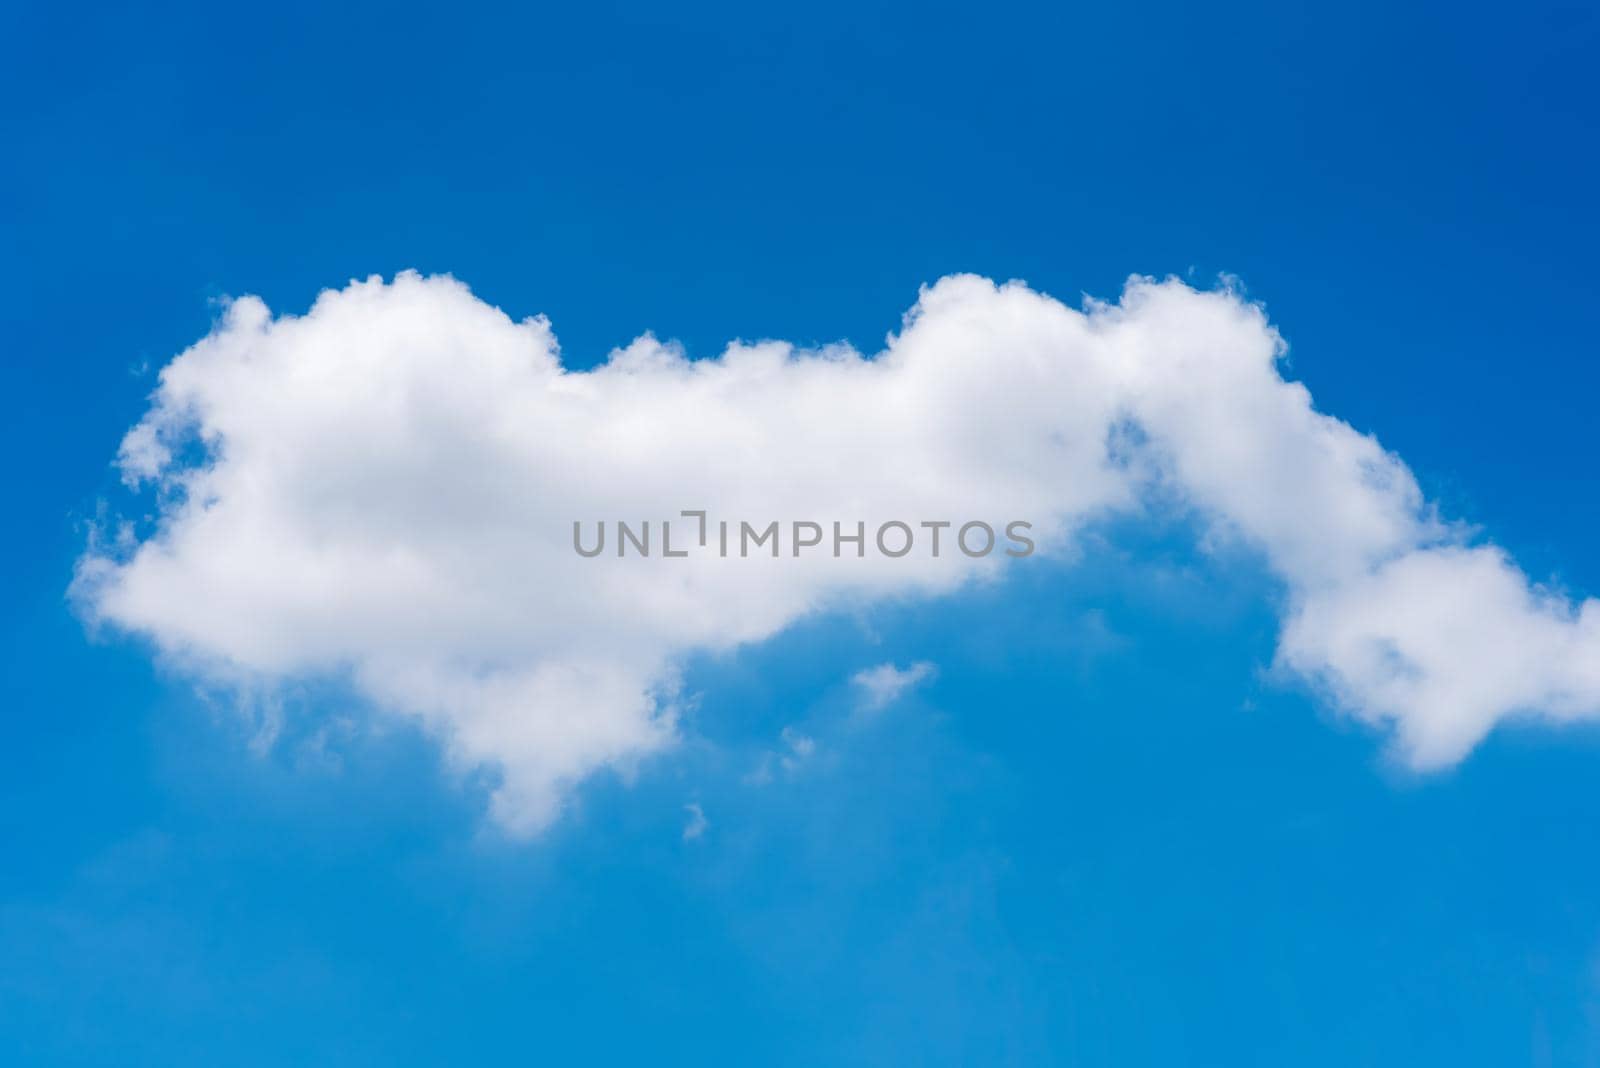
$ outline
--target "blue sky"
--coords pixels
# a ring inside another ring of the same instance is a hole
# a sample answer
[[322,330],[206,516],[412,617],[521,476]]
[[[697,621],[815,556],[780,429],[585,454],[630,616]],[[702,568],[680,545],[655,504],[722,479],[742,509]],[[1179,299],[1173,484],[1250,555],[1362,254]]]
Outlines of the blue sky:
[[[375,273],[450,272],[514,317],[549,315],[569,366],[588,366],[647,329],[711,358],[736,336],[879,347],[924,284],[957,270],[1018,279],[1065,301],[1116,296],[1130,273],[1238,279],[1290,342],[1287,373],[1342,419],[1401,454],[1440,509],[1489,531],[1531,577],[1579,596],[1600,592],[1600,504],[1591,439],[1600,145],[1595,13],[1576,3],[1472,6],[1025,8],[467,10],[463,7],[73,12],[11,7],[3,16],[4,323],[11,385],[4,662],[6,743],[0,755],[0,1062],[24,1064],[434,1064],[516,1059],[561,1063],[1584,1064],[1600,1061],[1600,745],[1592,727],[1501,727],[1455,768],[1419,775],[1387,756],[1382,736],[1271,673],[1281,591],[1248,552],[1201,553],[1182,522],[1121,533],[1076,562],[1045,561],[994,586],[801,621],[769,641],[687,662],[685,739],[626,781],[605,773],[584,782],[569,813],[531,842],[486,827],[483,787],[450,772],[430,738],[398,721],[315,740],[317,728],[357,714],[338,687],[298,686],[284,738],[263,753],[230,703],[115,633],[88,634],[65,595],[96,515],[139,508],[110,465],[166,362],[208,331],[220,296],[257,293],[275,309],[301,313],[321,289]],[[873,664],[930,661],[938,673],[864,724],[850,677]],[[685,839],[687,804],[706,815],[705,832]]]

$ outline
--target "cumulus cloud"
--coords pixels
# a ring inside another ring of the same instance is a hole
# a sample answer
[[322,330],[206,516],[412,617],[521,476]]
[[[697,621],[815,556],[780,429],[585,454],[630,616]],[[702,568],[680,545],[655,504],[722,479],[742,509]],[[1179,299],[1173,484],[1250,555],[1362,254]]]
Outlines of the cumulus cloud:
[[911,689],[933,677],[936,672],[935,666],[930,662],[920,661],[902,670],[890,661],[859,672],[852,677],[851,682],[860,692],[860,707],[867,712],[874,712],[882,709],[893,703]]
[[1504,717],[1520,713],[1561,721],[1600,714],[1600,608],[1535,587],[1505,554],[1434,517],[1406,466],[1370,437],[1313,408],[1307,389],[1280,374],[1281,339],[1259,309],[1233,293],[1134,278],[1117,301],[1071,308],[1024,286],[959,275],[927,288],[881,353],[869,358],[841,345],[808,352],[779,341],[733,344],[719,358],[689,361],[675,346],[642,336],[589,372],[567,371],[545,319],[512,320],[451,278],[404,274],[323,293],[307,314],[275,316],[253,296],[232,301],[210,335],[166,365],[145,417],[125,437],[118,462],[129,485],[155,488],[154,528],[96,542],[80,561],[73,592],[92,621],[146,636],[185,671],[256,694],[302,678],[341,677],[374,706],[422,723],[457,766],[494,777],[493,816],[513,832],[533,833],[556,815],[572,784],[603,767],[626,769],[677,738],[675,668],[686,654],[763,640],[803,615],[891,596],[934,595],[995,576],[1015,560],[932,552],[923,540],[907,556],[756,553],[748,558],[579,557],[572,545],[573,520],[667,521],[689,508],[732,519],[864,523],[1028,519],[1040,554],[1067,553],[1086,523],[1157,506],[1186,508],[1216,536],[1240,539],[1258,553],[1287,591],[1279,660],[1356,718],[1392,728],[1399,754],[1423,768],[1456,761]]

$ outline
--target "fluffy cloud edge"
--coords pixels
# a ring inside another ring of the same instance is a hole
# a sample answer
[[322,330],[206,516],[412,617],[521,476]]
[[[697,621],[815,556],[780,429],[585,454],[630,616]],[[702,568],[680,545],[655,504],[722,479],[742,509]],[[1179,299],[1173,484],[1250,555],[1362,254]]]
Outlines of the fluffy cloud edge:
[[[324,292],[305,316],[276,316],[252,296],[232,301],[211,334],[164,367],[149,412],[124,438],[118,462],[130,487],[157,486],[155,531],[94,541],[79,562],[71,594],[89,621],[148,636],[189,673],[216,683],[269,689],[278,681],[342,671],[373,704],[422,722],[458,766],[497,774],[491,813],[509,831],[532,835],[555,818],[573,785],[601,767],[625,767],[675,741],[674,667],[686,653],[761,641],[803,616],[849,600],[945,593],[997,572],[993,561],[936,561],[921,550],[904,562],[775,561],[738,572],[697,561],[676,572],[606,559],[583,571],[563,543],[568,520],[623,511],[661,516],[688,502],[727,514],[790,516],[1033,516],[1043,552],[1062,552],[1086,523],[1174,496],[1211,526],[1252,546],[1289,591],[1277,662],[1363,722],[1392,726],[1399,754],[1419,769],[1455,763],[1498,723],[1514,715],[1568,721],[1600,715],[1600,608],[1535,587],[1503,551],[1439,520],[1400,458],[1312,405],[1308,390],[1279,372],[1284,343],[1261,311],[1230,287],[1202,292],[1175,280],[1131,279],[1118,303],[1090,301],[1079,311],[1018,284],[955,275],[926,288],[884,350],[870,359],[843,345],[808,352],[780,342],[732,345],[719,358],[693,361],[647,334],[589,372],[565,370],[547,320],[514,321],[449,277],[406,273]],[[913,682],[896,672],[856,678],[865,702],[886,704]]]

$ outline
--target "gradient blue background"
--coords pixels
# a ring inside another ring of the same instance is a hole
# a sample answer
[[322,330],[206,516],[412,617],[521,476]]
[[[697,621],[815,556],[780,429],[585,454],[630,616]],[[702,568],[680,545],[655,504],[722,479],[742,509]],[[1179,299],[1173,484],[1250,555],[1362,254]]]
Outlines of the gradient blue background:
[[[924,283],[957,269],[1020,278],[1059,297],[1114,296],[1127,274],[1237,275],[1280,325],[1318,404],[1399,451],[1449,513],[1481,524],[1539,580],[1600,593],[1600,487],[1594,442],[1600,94],[1593,4],[789,7],[784,9],[277,5],[101,10],[8,3],[0,11],[0,342],[6,374],[0,757],[0,1064],[562,1064],[1576,1065],[1600,1063],[1600,745],[1594,730],[1500,732],[1456,770],[1418,780],[1389,765],[1378,739],[1268,679],[1277,592],[1250,558],[1199,558],[1185,529],[1119,531],[1074,571],[1039,562],[999,590],[804,625],[767,646],[691,666],[693,741],[625,785],[603,776],[583,789],[571,816],[531,846],[484,832],[480,790],[451,780],[429,743],[403,728],[356,731],[330,759],[306,756],[319,717],[348,712],[338,693],[302,694],[282,745],[258,757],[238,719],[158,669],[138,644],[86,637],[63,595],[98,502],[129,508],[108,464],[163,362],[206,331],[217,295],[257,292],[279,311],[303,311],[319,288],[408,267],[454,273],[515,316],[548,313],[574,366],[649,328],[710,356],[735,335],[877,345]],[[849,674],[889,659],[937,661],[940,677],[866,727],[851,722]],[[787,725],[818,740],[814,758],[763,787],[742,780]],[[690,800],[711,820],[703,838],[679,837]]]

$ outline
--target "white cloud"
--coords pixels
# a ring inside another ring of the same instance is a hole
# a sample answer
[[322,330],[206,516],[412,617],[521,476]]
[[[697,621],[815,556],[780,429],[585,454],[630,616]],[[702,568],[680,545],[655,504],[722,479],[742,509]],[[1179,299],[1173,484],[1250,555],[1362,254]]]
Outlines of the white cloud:
[[762,786],[773,782],[775,765],[787,775],[794,776],[817,751],[817,744],[814,738],[801,732],[791,725],[787,725],[780,732],[779,740],[781,744],[779,748],[762,752],[755,766],[742,780],[748,785]]
[[257,298],[235,300],[211,335],[165,366],[147,415],[125,438],[119,463],[129,483],[159,485],[156,530],[92,546],[80,562],[74,593],[92,620],[146,636],[195,676],[259,693],[290,681],[339,674],[375,705],[424,724],[459,767],[498,775],[492,813],[512,832],[532,833],[555,816],[570,785],[602,767],[625,768],[675,740],[674,667],[686,653],[762,640],[806,613],[893,596],[937,594],[999,573],[1005,557],[911,556],[650,559],[578,558],[571,546],[572,521],[665,519],[688,507],[750,521],[1031,520],[1041,553],[1063,553],[1086,522],[1174,501],[1257,550],[1288,591],[1279,663],[1322,684],[1340,707],[1370,723],[1393,724],[1400,753],[1422,767],[1452,762],[1514,712],[1566,720],[1600,713],[1600,608],[1536,589],[1505,555],[1436,520],[1406,467],[1373,439],[1313,409],[1307,390],[1279,375],[1280,339],[1259,310],[1229,291],[1197,292],[1175,281],[1131,280],[1119,303],[1073,309],[1019,285],[953,276],[924,291],[898,335],[872,360],[841,346],[807,353],[780,342],[732,345],[719,359],[690,362],[672,346],[641,337],[590,373],[565,371],[545,320],[514,322],[451,279],[405,275],[324,293],[307,315],[274,317]]
[[777,756],[772,752],[768,751],[762,753],[755,766],[742,777],[742,783],[751,786],[764,786],[769,784],[774,780],[773,765]]
[[936,673],[934,664],[922,660],[902,670],[890,661],[856,673],[851,681],[861,692],[860,700],[862,710],[868,712],[878,711],[893,703],[911,689],[932,677]]
[[813,738],[798,731],[793,726],[785,726],[781,732],[780,737],[788,751],[780,755],[780,762],[785,770],[792,773],[815,754],[817,746]]
[[709,825],[701,805],[697,803],[689,803],[683,806],[688,818],[682,832],[682,840],[689,841],[702,837]]

